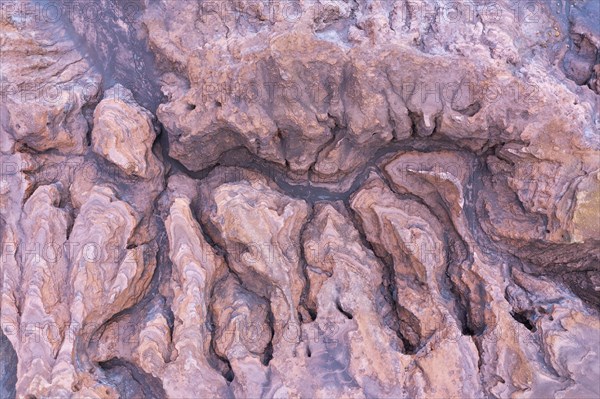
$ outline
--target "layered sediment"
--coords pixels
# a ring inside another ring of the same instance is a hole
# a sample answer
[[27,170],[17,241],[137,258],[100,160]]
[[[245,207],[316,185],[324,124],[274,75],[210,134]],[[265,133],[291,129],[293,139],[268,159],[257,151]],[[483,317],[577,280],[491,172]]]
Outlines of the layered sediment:
[[595,1],[461,3],[432,0],[396,1],[201,2],[168,0],[123,2],[104,0],[91,4],[26,1],[1,3],[1,146],[0,397],[146,398],[326,398],[335,397],[496,398],[598,397],[600,376],[600,32],[594,22],[600,14]]

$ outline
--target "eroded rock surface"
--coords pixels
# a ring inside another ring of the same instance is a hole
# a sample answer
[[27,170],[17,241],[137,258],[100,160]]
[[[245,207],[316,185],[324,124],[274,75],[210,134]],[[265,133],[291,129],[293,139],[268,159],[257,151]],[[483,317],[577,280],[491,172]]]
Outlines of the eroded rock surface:
[[600,9],[598,1],[479,2],[306,0],[297,2],[237,1],[204,2],[169,0],[84,3],[23,1],[1,2],[0,125],[1,144],[0,216],[0,397],[5,398],[213,398],[402,398],[597,398],[600,394],[600,33],[596,22]]
[[126,174],[147,178],[155,177],[160,172],[156,158],[151,150],[155,137],[151,113],[135,103],[131,91],[118,84],[105,92],[103,100],[99,103],[94,112],[94,127],[92,133],[92,149],[99,154],[122,169]]

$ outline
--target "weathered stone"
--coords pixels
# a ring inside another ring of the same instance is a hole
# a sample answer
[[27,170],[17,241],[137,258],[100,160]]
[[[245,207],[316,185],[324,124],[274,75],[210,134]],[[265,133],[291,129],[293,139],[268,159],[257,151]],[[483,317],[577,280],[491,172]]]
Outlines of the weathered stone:
[[68,2],[1,1],[0,126],[0,396],[23,398],[352,397],[470,398],[489,397],[599,397],[600,297],[600,159],[599,152],[600,34],[597,1],[472,2],[307,0],[292,2],[231,0],[198,2],[181,0]]
[[161,173],[156,158],[152,152],[152,147],[155,137],[152,120],[152,115],[146,110],[137,105],[130,91],[121,85],[117,85],[105,92],[103,100],[99,103],[94,112],[94,128],[92,132],[92,149],[116,165],[129,175],[138,176],[144,178],[151,178]]

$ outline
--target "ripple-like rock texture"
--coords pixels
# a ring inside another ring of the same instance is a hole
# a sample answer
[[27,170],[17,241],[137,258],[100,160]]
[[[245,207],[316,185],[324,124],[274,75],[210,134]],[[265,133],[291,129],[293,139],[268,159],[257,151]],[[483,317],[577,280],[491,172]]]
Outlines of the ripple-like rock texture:
[[0,133],[1,169],[0,192],[0,398],[599,398],[600,392],[600,2],[593,0],[452,2],[443,0],[330,0],[264,1],[102,0],[91,2],[9,0],[0,2]]

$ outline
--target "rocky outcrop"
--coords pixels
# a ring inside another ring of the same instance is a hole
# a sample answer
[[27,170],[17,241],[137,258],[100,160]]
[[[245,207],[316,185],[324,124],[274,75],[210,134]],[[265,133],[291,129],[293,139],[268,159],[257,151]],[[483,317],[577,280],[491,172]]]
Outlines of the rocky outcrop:
[[[283,352],[282,359],[293,353],[296,349],[291,348],[289,340],[284,338],[287,332],[298,326],[298,315],[303,288],[305,283],[301,268],[300,245],[299,239],[300,231],[308,216],[308,208],[305,201],[291,198],[282,193],[263,177],[257,174],[245,173],[240,169],[215,169],[200,193],[203,203],[202,218],[210,226],[209,231],[215,235],[214,239],[228,254],[227,260],[231,269],[248,289],[270,301],[270,311],[275,321],[274,353]],[[241,180],[245,175],[249,177],[256,176],[251,180]]]
[[[86,144],[86,133],[87,129],[86,112],[89,108],[89,104],[94,102],[100,88],[101,76],[93,70],[93,66],[83,55],[67,32],[66,27],[52,21],[48,18],[42,18],[34,12],[28,13],[17,4],[4,3],[2,9],[2,51],[3,55],[1,87],[2,103],[2,152],[8,152],[12,150],[41,152],[52,150],[62,153],[82,153]],[[23,7],[32,5],[23,3]]]
[[[226,2],[220,5],[186,4],[184,12],[175,11],[169,1],[149,7],[143,18],[149,32],[149,40],[175,68],[162,87],[170,100],[156,111],[171,138],[170,154],[192,171],[210,167],[228,150],[242,146],[258,156],[276,164],[287,164],[292,175],[306,175],[315,182],[337,182],[363,166],[374,152],[394,139],[405,139],[415,135],[437,139],[450,138],[468,148],[483,149],[511,141],[531,143],[541,131],[560,128],[555,124],[568,120],[572,129],[588,130],[596,123],[589,112],[581,108],[568,111],[559,104],[578,100],[559,80],[551,92],[544,92],[549,75],[527,66],[533,62],[551,69],[555,52],[548,52],[548,57],[527,61],[520,54],[535,46],[557,48],[570,38],[554,21],[555,30],[547,31],[557,11],[538,3],[534,8],[512,7],[506,2],[471,7],[452,4],[439,8],[437,21],[433,4],[412,5],[408,2],[361,4],[307,2],[292,9]],[[595,59],[595,45],[582,39],[575,43],[590,72]],[[195,26],[195,32],[182,41],[183,26]],[[205,157],[198,159],[189,148],[202,148]],[[161,22],[164,12],[178,22],[171,24]],[[517,68],[519,73],[505,73],[507,62]],[[484,37],[481,44],[468,44],[472,37]],[[552,119],[537,110],[553,108]],[[587,91],[583,95],[593,104],[593,92]],[[509,105],[510,111],[497,107],[498,101]],[[528,24],[514,24],[528,15]],[[226,41],[236,45],[227,46],[216,44]],[[530,36],[529,31],[536,29],[539,34]],[[570,51],[564,60],[569,65]],[[476,55],[465,58],[466,51]],[[307,30],[315,33],[310,35],[301,34]]]
[[[170,257],[173,264],[171,287],[173,294],[173,312],[175,319],[172,336],[174,347],[163,377],[168,383],[163,385],[168,397],[179,397],[191,391],[203,396],[226,396],[227,386],[221,375],[209,365],[207,357],[210,335],[204,327],[208,320],[208,303],[215,280],[224,265],[223,261],[203,239],[200,228],[192,215],[189,206],[189,199],[176,199],[171,207],[170,214],[165,223],[170,245]],[[183,367],[189,370],[186,374],[180,375]],[[198,386],[199,380],[206,381],[202,386]]]
[[94,110],[94,127],[92,133],[92,150],[116,165],[126,174],[146,178],[155,177],[161,172],[156,158],[152,152],[152,145],[155,139],[154,129],[150,112],[139,106],[133,98],[132,93],[122,85],[118,84],[105,92],[104,98]]
[[93,4],[23,1],[1,3],[0,124],[0,240],[0,397],[13,398],[350,397],[354,398],[599,397],[600,178],[599,103],[600,43],[595,2],[512,2],[368,1],[322,0],[282,3],[247,1],[194,2],[169,0],[124,2],[101,0]]

